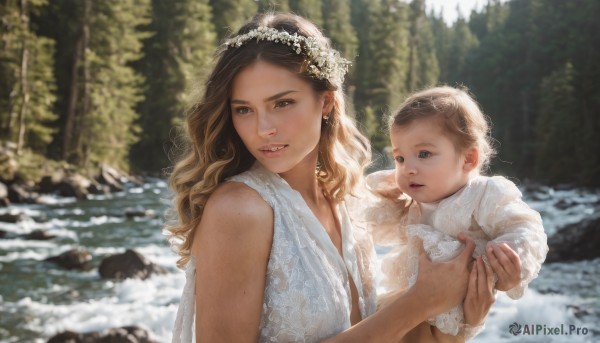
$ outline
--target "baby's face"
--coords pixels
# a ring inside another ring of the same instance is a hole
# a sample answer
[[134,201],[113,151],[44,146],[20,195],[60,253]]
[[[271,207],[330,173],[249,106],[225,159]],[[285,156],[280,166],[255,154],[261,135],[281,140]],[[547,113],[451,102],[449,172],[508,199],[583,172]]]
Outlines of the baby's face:
[[453,194],[464,186],[468,182],[469,173],[472,169],[464,154],[458,153],[451,140],[444,131],[438,119],[433,117],[414,120],[407,125],[391,127],[391,140],[396,173],[396,183],[402,191],[418,202],[430,203],[439,201]]

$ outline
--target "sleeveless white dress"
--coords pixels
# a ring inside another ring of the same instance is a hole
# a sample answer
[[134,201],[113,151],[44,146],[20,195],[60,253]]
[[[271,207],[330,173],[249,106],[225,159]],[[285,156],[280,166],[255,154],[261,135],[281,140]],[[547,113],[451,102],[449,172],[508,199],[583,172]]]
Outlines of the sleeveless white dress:
[[[363,319],[376,311],[376,291],[374,281],[376,258],[371,237],[365,229],[353,225],[345,202],[337,205],[337,214],[341,224],[343,257],[341,256],[323,227],[298,192],[292,189],[284,179],[256,163],[250,170],[231,178],[227,181],[243,183],[255,190],[272,207],[274,215],[274,232],[267,272],[261,321],[259,342],[317,342],[334,335],[350,327],[351,297],[349,277],[353,280],[358,292],[360,312]],[[173,342],[194,342],[195,294],[195,263],[203,263],[192,258],[186,267],[186,282],[180,303],[173,332]]]

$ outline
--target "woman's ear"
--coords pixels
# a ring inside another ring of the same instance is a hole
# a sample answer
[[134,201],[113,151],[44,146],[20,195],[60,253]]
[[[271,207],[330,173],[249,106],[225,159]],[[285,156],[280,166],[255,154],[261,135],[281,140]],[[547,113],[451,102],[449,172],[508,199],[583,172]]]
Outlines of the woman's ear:
[[333,109],[334,99],[334,95],[333,91],[325,91],[322,96],[323,102],[323,112],[322,110],[323,115],[328,115]]
[[471,147],[466,150],[464,157],[465,155],[465,162],[464,160],[463,170],[468,173],[474,170],[478,167],[479,163],[479,152],[478,148],[474,147]]

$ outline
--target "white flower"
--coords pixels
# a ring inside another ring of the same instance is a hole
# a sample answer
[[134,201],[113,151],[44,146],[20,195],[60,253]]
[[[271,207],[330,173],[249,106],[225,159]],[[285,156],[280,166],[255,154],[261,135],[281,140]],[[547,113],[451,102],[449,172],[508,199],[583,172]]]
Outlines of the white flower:
[[253,39],[257,41],[265,40],[292,46],[292,50],[297,54],[304,54],[310,62],[307,72],[319,79],[326,79],[331,83],[337,86],[341,86],[344,76],[348,69],[350,62],[345,59],[335,50],[322,47],[316,39],[312,37],[305,37],[296,33],[292,35],[285,31],[279,31],[274,28],[261,26],[244,34],[232,38],[224,43],[226,48],[235,47],[239,47]]

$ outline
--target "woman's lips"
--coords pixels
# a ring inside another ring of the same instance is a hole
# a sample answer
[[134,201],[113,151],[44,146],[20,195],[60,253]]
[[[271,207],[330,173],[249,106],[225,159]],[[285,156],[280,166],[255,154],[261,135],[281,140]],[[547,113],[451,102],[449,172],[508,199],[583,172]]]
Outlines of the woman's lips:
[[289,145],[285,144],[269,144],[271,145],[266,145],[259,148],[259,152],[260,150],[265,156],[270,157],[276,157],[282,154],[283,152]]

